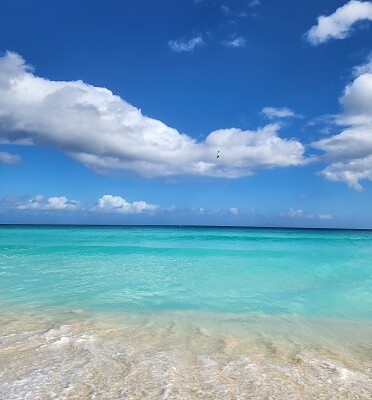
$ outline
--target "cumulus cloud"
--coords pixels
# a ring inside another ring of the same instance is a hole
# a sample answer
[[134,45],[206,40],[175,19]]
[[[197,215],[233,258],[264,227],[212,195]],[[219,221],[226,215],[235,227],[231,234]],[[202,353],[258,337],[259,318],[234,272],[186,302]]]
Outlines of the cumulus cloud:
[[236,215],[240,214],[239,213],[239,212],[238,208],[232,207],[230,209],[231,214]]
[[[303,156],[304,149],[301,143],[293,139],[286,140],[279,137],[278,133],[280,126],[279,124],[271,124],[254,131],[244,131],[234,128],[217,130],[209,134],[205,141],[205,146],[208,148],[221,149],[221,165],[215,176],[231,177],[232,178],[252,174],[255,169],[278,167],[280,166],[299,165],[305,163]],[[212,166],[204,164],[206,173]],[[235,167],[231,168],[232,164]]]
[[153,212],[161,208],[157,205],[149,204],[143,201],[127,202],[124,198],[120,196],[104,195],[98,200],[97,205],[93,210],[98,211],[113,213],[130,214],[139,214],[147,212]]
[[297,114],[292,110],[290,108],[284,107],[280,108],[272,107],[264,107],[261,112],[263,115],[270,119],[279,118],[284,118],[293,117],[302,118],[302,116],[298,114]]
[[197,48],[201,47],[204,45],[204,41],[202,35],[197,35],[195,36],[189,40],[182,39],[170,40],[168,43],[168,45],[171,49],[172,50],[176,52],[190,52]]
[[245,47],[246,43],[246,39],[242,37],[237,37],[237,38],[229,40],[224,41],[223,44],[227,47],[236,48],[240,48]]
[[0,152],[0,162],[7,164],[16,164],[21,162],[21,157],[18,155],[11,154],[6,152]]
[[6,202],[8,208],[20,210],[28,210],[51,211],[49,210],[58,211],[70,211],[79,209],[80,203],[73,200],[68,200],[65,196],[57,197],[44,198],[41,194],[29,200],[19,199],[18,198],[12,199],[8,199]]
[[372,180],[372,71],[372,63],[370,59],[366,64],[355,69],[356,77],[354,81],[346,86],[343,96],[339,99],[344,111],[334,119],[336,124],[346,127],[339,133],[312,143],[312,146],[325,152],[324,159],[330,163],[321,173],[326,179],[334,181],[344,181],[351,187],[357,190],[361,190],[363,186],[358,182],[363,179],[367,179]]
[[305,35],[306,39],[313,45],[318,45],[332,39],[344,39],[350,34],[352,26],[358,21],[367,20],[372,21],[372,2],[352,0],[347,3],[338,9],[332,14],[328,16],[323,16],[318,17],[318,23],[311,28]]
[[[14,144],[24,142],[56,148],[96,171],[105,171],[113,169],[129,170],[146,177],[181,175],[188,175],[236,178],[250,175],[261,168],[284,167],[302,165],[306,162],[303,145],[298,140],[279,138],[280,124],[270,124],[256,130],[222,129],[210,133],[205,140],[200,142],[169,127],[160,121],[143,115],[141,111],[107,89],[93,86],[80,81],[53,81],[35,76],[19,55],[9,52],[0,59],[0,141]],[[216,158],[217,150],[221,150],[221,158]]]

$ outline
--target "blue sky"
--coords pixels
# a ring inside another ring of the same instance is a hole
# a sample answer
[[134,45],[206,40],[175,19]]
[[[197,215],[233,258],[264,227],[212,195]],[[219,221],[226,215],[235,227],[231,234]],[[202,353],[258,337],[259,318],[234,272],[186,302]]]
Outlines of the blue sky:
[[0,4],[0,223],[192,224],[266,226],[372,228],[372,1],[358,1],[190,0],[169,1],[79,0],[75,1],[37,0],[3,0]]

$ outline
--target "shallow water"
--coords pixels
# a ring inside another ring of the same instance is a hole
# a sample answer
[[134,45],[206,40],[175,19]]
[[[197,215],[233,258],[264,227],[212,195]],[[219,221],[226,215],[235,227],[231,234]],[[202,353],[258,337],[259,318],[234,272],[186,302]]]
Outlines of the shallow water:
[[77,399],[84,398],[107,399],[264,399],[358,399],[371,397],[372,334],[371,299],[372,232],[205,228],[105,227],[0,227],[0,333],[0,399]]
[[34,312],[3,315],[1,321],[2,330],[0,390],[0,399],[73,399],[84,398],[107,399],[232,399],[261,398],[284,399],[369,399],[372,392],[371,371],[371,325],[361,321],[352,321],[305,319],[282,316],[221,314],[215,315],[191,312],[156,314],[147,314],[89,315],[77,310],[67,313],[55,310],[42,313]]

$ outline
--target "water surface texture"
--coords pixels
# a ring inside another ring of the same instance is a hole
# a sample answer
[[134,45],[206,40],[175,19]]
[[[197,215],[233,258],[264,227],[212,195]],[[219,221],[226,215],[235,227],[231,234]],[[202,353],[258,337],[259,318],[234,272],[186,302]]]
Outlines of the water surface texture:
[[165,398],[295,398],[367,398],[371,397],[372,325],[372,231],[182,227],[108,227],[2,226],[0,230],[0,318],[2,342],[0,351],[0,397],[9,399],[38,398]]

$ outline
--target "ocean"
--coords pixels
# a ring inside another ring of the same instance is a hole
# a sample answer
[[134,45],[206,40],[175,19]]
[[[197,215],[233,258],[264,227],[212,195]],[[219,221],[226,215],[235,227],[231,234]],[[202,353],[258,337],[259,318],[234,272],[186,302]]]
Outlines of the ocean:
[[0,399],[333,399],[370,399],[372,394],[372,231],[162,226],[9,226],[0,226]]

